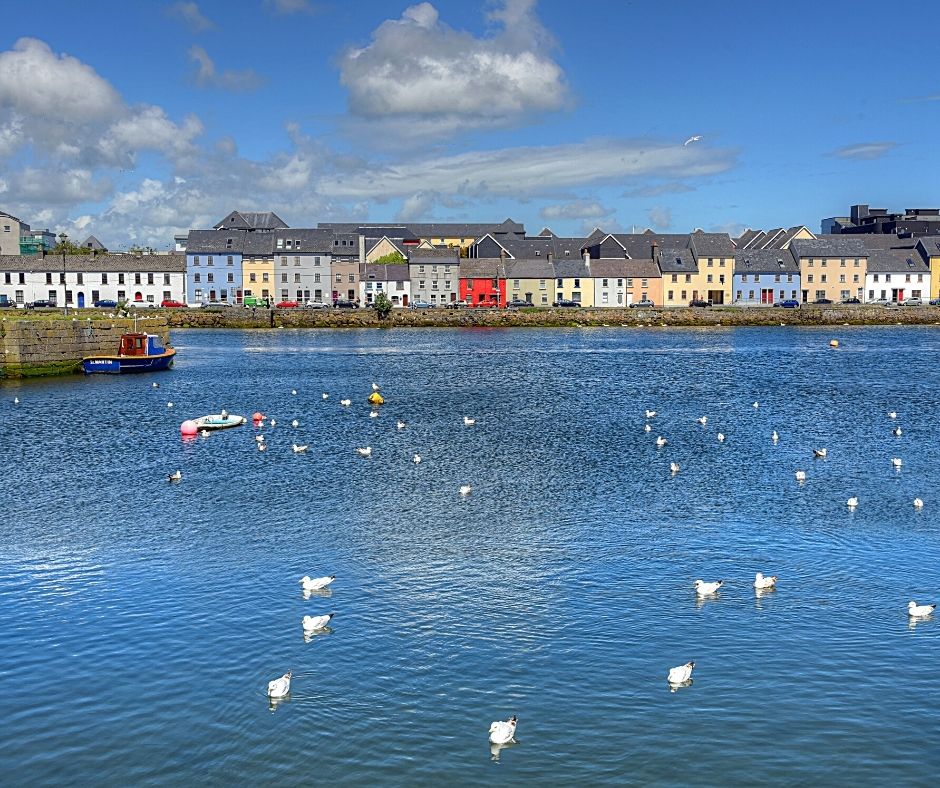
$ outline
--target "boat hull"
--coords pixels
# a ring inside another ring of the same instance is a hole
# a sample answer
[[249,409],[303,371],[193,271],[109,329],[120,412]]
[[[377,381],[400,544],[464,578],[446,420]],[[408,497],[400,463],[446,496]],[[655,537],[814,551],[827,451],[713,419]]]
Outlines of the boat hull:
[[193,420],[199,430],[216,430],[229,428],[239,426],[246,423],[247,419],[242,416],[228,414],[224,419],[220,414],[213,414],[197,418]]
[[172,365],[176,353],[175,349],[170,349],[158,355],[138,356],[104,355],[100,356],[86,357],[82,362],[82,368],[85,374],[122,374],[157,371],[169,369]]

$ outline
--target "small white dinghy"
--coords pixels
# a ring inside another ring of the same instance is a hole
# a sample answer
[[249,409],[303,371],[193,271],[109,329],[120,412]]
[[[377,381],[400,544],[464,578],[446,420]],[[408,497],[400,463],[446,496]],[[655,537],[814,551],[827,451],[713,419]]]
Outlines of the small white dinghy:
[[201,417],[194,420],[199,430],[216,430],[239,426],[247,422],[245,417],[226,413],[227,414],[212,414]]

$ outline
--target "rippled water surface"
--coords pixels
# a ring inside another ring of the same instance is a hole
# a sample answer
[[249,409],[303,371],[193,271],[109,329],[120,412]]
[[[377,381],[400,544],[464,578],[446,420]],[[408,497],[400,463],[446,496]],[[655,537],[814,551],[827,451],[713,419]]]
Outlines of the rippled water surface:
[[[935,328],[841,328],[839,350],[827,347],[831,333],[804,329],[175,332],[179,363],[170,373],[7,384],[0,388],[0,454],[5,475],[0,534],[0,775],[7,784],[381,784],[385,785],[580,784],[935,784],[940,764],[940,620],[908,621],[906,602],[940,600],[940,335]],[[278,420],[259,453],[251,425],[183,442],[179,422],[224,408],[244,415],[259,410]],[[487,742],[489,723],[518,714],[517,743],[497,752]],[[331,592],[304,600],[297,581],[303,575],[336,574]],[[272,707],[265,684],[290,669],[296,673],[289,699]],[[301,616],[336,611],[330,630],[304,641]],[[666,671],[695,659],[694,683],[671,692]],[[694,579],[727,581],[716,598],[696,600]],[[779,575],[778,590],[756,597],[754,572]],[[374,380],[388,401],[374,420],[365,401]],[[658,411],[645,433],[644,409]],[[892,436],[892,409],[904,434]]]

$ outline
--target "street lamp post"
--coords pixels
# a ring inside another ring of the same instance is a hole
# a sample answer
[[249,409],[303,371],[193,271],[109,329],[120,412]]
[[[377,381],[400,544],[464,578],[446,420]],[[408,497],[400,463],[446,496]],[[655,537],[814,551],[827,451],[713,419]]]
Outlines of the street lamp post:
[[62,257],[62,270],[63,298],[64,314],[66,317],[68,313],[67,298],[66,267],[66,253],[65,244],[68,239],[67,233],[61,232],[58,237],[60,242]]

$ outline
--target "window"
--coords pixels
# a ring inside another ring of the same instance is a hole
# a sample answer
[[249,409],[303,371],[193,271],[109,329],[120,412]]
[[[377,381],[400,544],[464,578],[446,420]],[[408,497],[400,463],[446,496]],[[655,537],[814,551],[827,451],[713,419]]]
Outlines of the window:
[[15,301],[19,304],[24,302],[24,290],[15,290]]
[[281,266],[284,267],[288,265],[288,258],[284,256],[280,257],[281,262]]
[[124,285],[125,283],[125,274],[119,272],[118,277],[118,284],[120,285]]
[[560,278],[558,278],[557,281],[557,287],[559,287],[559,288],[563,286],[562,284],[563,280]]
[[314,265],[316,266],[320,266],[321,264],[321,257],[319,256],[315,256],[314,259]]
[[792,283],[793,279],[793,274],[788,274],[787,277],[787,281],[788,283]]
[[814,279],[814,275],[813,274],[809,274],[808,273],[807,278],[808,283],[813,283]]
[[171,278],[169,273],[165,273],[164,275],[164,279],[163,284],[168,287],[171,283]]
[[283,247],[283,239],[279,238],[276,241],[276,248],[278,249],[282,249]]
[[193,256],[193,265],[195,266],[199,266],[200,264],[200,259],[198,255]]
[[47,272],[46,275],[46,283],[47,285],[51,285],[53,281],[52,278],[52,273]]
[[807,266],[811,269],[814,265],[814,263],[812,259],[809,259],[807,262]]
[[262,281],[265,282],[269,282],[269,273],[267,272],[263,272],[262,275]]
[[445,279],[444,284],[445,289],[450,289],[452,285],[452,284],[451,280],[446,280]]
[[294,259],[294,265],[295,267],[299,267],[301,263],[301,259],[299,256],[295,256]]
[[707,267],[713,267],[713,259],[711,258],[707,258]]
[[674,298],[674,291],[670,290],[669,289],[667,297],[671,302]]
[[719,261],[719,267],[725,267],[725,259],[721,258]]
[[628,278],[627,281],[627,286],[628,288],[632,288],[633,286],[633,280],[632,278]]
[[[911,282],[911,276],[910,274],[906,274],[905,277],[905,282]],[[82,274],[79,274],[79,278],[81,275]],[[79,282],[80,284],[80,279]]]
[[708,283],[712,283],[713,279],[713,275],[712,274],[708,274],[707,277],[707,281]]
[[622,278],[618,278],[617,281],[617,286],[619,287],[623,287],[624,280]]
[[780,282],[781,280],[781,275],[779,274],[775,274],[774,282]]
[[742,283],[746,283],[747,281],[747,274],[742,274],[741,277],[741,281]]
[[879,283],[879,273],[878,275],[877,273],[873,275],[873,281],[877,283],[878,281]]
[[821,267],[827,267],[827,261],[826,259],[822,259],[821,262]]
[[73,299],[73,294],[71,290],[66,290],[66,293],[65,298],[66,304],[72,303]]
[[213,255],[209,255],[208,257],[207,255],[207,265],[212,266],[214,265],[213,259]]
[[[117,293],[117,300],[121,301],[126,300],[126,291],[122,290],[118,290]],[[196,292],[199,293],[198,289]]]
[[577,277],[574,281],[574,288],[580,288],[580,281]]
[[683,300],[683,301],[687,299],[687,292],[686,290],[682,290],[681,293],[681,300]]
[[826,283],[827,281],[827,276],[826,274],[822,274],[820,278],[820,282],[822,283]]
[[[641,282],[641,287],[644,289],[648,288],[648,279],[642,279]],[[645,299],[645,294],[644,297]]]
[[286,272],[285,272],[281,274],[281,282],[286,284],[288,280],[288,276]]
[[[79,272],[76,275],[76,282],[79,286],[83,284],[83,273]],[[909,277],[908,280],[909,282]]]
[[845,283],[846,281],[846,275],[844,274],[840,274],[839,278],[839,282],[841,283]]
[[140,286],[141,282],[141,274],[137,272],[134,276],[135,284]]
[[59,274],[59,284],[63,284],[63,286],[66,282],[66,275],[64,272]]
[[234,282],[234,276],[231,272],[227,274],[227,282],[232,283]]
[[[606,287],[605,288],[609,286],[609,281],[607,278],[603,278],[602,281],[602,287]],[[605,297],[606,300],[606,294],[604,297]]]
[[[314,276],[314,283],[321,283],[321,274],[319,273],[315,273]],[[299,273],[295,276],[299,277]]]
[[846,265],[846,261],[843,257],[841,260],[840,258],[840,267],[845,267]]
[[354,283],[355,281],[355,275],[354,273],[350,273],[349,275],[348,273],[348,282],[350,283]]
[[859,274],[854,274],[853,277],[853,281],[854,283],[858,283],[859,281]]
[[249,280],[252,284],[253,283],[257,281],[255,272],[250,272],[249,275]]
[[[419,289],[425,289],[426,285],[426,280],[419,280],[419,281],[418,285]],[[518,288],[519,287],[518,280],[515,281],[514,287]]]
[[148,273],[147,276],[147,284],[149,285],[153,285],[154,283],[154,274],[152,273]]
[[340,274],[336,274],[335,277],[335,281],[338,282],[342,282],[342,275]]
[[25,273],[19,271],[18,276],[18,284],[22,284],[21,285],[25,284]]
[[[691,284],[691,274],[686,274],[685,277],[685,283],[689,284],[690,282]],[[685,297],[686,296],[683,296],[683,300]]]
[[677,274],[673,274],[672,273],[671,278],[672,283],[677,283],[678,279],[678,275]]
[[299,272],[295,272],[294,277],[294,283],[297,284],[301,283],[301,275]]
[[[736,300],[740,301],[741,299],[742,301],[742,292],[743,291],[740,290],[736,291]],[[671,294],[670,297],[671,299]]]
[[234,263],[233,262],[233,256],[229,255],[228,257],[227,255],[227,265],[231,267]]
[[207,282],[211,284],[214,280],[214,274],[210,271],[207,275]]
[[546,280],[544,279],[540,279],[539,282],[539,289],[541,290],[545,290],[546,288]]
[[7,272],[4,275],[4,283],[8,285],[13,283],[12,282],[12,278],[11,273]]
[[890,282],[891,280],[891,274],[885,274],[885,282]]

